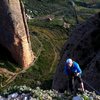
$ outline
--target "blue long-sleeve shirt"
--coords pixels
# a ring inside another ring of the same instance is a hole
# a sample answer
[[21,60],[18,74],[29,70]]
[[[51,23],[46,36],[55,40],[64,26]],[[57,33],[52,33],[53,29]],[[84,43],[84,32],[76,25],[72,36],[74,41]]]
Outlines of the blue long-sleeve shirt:
[[71,73],[78,73],[82,74],[82,71],[78,63],[74,61],[73,64],[73,66],[69,68],[70,67],[66,64],[64,67],[64,72],[67,76],[68,75]]

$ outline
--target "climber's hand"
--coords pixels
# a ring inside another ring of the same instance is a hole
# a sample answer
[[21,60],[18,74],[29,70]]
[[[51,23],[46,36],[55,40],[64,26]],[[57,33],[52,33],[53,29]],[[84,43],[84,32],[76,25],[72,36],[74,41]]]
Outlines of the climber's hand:
[[80,73],[75,73],[75,76],[79,76]]

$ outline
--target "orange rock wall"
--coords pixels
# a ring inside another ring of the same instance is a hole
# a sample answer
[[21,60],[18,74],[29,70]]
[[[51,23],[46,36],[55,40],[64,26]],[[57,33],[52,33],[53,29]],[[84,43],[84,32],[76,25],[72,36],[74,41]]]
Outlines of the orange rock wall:
[[5,47],[11,52],[12,56],[15,60],[19,64],[25,69],[29,67],[32,63],[34,59],[34,57],[33,53],[31,49],[31,44],[30,40],[29,33],[26,21],[24,9],[22,4],[20,0],[1,0],[0,3],[0,24],[1,22],[0,27],[0,44],[1,44]]

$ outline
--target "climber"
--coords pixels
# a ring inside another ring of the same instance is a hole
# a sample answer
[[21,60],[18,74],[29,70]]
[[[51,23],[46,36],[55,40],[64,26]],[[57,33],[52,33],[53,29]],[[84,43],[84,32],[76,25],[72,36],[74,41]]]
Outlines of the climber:
[[71,58],[67,59],[64,67],[64,71],[65,75],[69,76],[68,77],[69,83],[69,88],[72,93],[74,90],[72,82],[73,78],[74,78],[75,81],[77,79],[80,84],[80,86],[82,90],[83,93],[84,91],[84,85],[81,77],[82,71],[80,68],[79,64],[71,59],[69,59]]

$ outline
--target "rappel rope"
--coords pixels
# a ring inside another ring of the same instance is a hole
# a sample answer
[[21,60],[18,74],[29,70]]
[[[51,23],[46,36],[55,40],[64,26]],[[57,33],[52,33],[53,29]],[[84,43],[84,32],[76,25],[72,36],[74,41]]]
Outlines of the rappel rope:
[[90,87],[88,88],[90,88],[96,92],[94,93],[98,93],[96,94],[100,95],[100,92],[98,91],[90,85],[90,84],[83,80],[84,83]]

